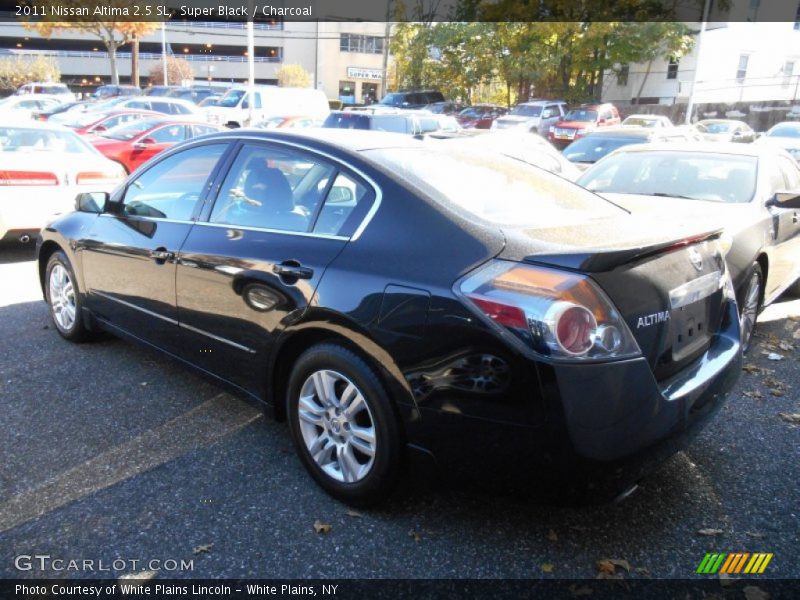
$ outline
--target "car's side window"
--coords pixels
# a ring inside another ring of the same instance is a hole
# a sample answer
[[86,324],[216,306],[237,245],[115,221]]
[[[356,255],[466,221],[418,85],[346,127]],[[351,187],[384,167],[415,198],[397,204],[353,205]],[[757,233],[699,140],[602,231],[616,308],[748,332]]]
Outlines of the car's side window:
[[213,127],[195,124],[191,126],[193,129],[193,136],[198,136],[213,133],[217,131],[217,129]]
[[348,175],[340,172],[330,188],[314,225],[313,232],[328,235],[338,235],[342,234],[348,219],[361,204],[369,198],[368,188]]
[[123,202],[123,214],[131,216],[141,216],[182,221],[190,220],[208,179],[228,145],[220,143],[194,147],[175,154],[164,159],[145,171],[128,185]]
[[296,232],[307,232],[335,169],[325,161],[295,150],[263,145],[245,145],[233,163],[221,187],[210,217],[210,222],[265,229]]
[[127,104],[126,108],[131,109],[137,109],[150,110],[150,103],[147,101],[132,101]]
[[175,143],[185,139],[185,125],[181,124],[176,124],[163,127],[152,132],[147,137],[152,138],[157,143]]

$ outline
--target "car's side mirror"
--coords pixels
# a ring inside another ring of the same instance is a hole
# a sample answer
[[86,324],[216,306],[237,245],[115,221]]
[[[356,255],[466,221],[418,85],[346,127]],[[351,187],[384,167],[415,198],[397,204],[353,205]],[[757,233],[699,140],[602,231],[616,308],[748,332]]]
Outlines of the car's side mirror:
[[133,146],[136,149],[141,149],[145,148],[149,145],[155,144],[156,140],[150,137],[146,137],[135,143]]
[[767,200],[766,205],[768,207],[774,207],[788,209],[800,209],[800,191],[785,191],[776,193],[771,198]]
[[333,204],[353,203],[354,197],[352,191],[350,188],[342,186],[335,186],[330,189],[327,201]]
[[104,125],[103,125],[101,124],[94,127],[89,131],[92,133],[100,133],[108,130],[107,129]]
[[79,212],[100,214],[103,211],[109,199],[109,194],[106,192],[85,192],[77,195],[75,202],[75,209]]

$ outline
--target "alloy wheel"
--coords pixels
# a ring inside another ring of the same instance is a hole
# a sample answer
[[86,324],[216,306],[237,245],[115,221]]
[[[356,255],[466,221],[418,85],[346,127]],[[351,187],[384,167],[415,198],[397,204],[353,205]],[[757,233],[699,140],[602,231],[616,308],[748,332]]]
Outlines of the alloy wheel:
[[297,409],[301,434],[307,450],[318,466],[329,476],[338,482],[353,483],[361,481],[367,476],[374,463],[377,445],[375,422],[365,396],[352,381],[337,371],[329,370],[317,370],[308,377],[301,388]]
[[49,280],[49,294],[52,313],[57,325],[64,331],[69,331],[74,326],[76,315],[76,309],[74,287],[68,271],[62,264],[57,264],[51,269]]

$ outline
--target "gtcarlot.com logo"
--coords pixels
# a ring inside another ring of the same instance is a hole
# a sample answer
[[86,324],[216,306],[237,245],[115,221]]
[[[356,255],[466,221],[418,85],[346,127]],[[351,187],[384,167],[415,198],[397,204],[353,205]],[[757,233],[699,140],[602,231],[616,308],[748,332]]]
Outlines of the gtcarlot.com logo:
[[159,559],[146,559],[148,560],[119,558],[109,561],[102,559],[74,559],[58,558],[42,554],[19,555],[14,558],[14,567],[19,571],[29,571],[36,570],[40,571],[73,572],[110,572],[173,571],[193,571],[193,560]]
[[697,574],[761,574],[765,571],[773,556],[773,553],[707,553],[699,565],[696,571]]

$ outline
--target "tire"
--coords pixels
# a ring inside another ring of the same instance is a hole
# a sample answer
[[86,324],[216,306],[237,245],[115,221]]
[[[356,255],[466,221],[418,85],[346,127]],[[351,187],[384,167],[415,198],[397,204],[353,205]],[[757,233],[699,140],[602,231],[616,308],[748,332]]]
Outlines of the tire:
[[742,351],[746,353],[750,350],[753,334],[755,330],[757,322],[757,318],[760,311],[763,297],[763,286],[764,286],[762,269],[758,263],[754,263],[744,288],[744,292],[740,306],[740,318]]
[[91,335],[85,325],[82,312],[82,299],[72,267],[66,255],[61,251],[57,251],[52,254],[47,263],[45,285],[47,303],[49,307],[50,316],[59,334],[69,341],[78,343],[87,340]]
[[399,420],[389,395],[372,368],[355,353],[333,342],[314,346],[302,354],[296,362],[289,379],[287,394],[287,415],[295,448],[304,465],[316,482],[332,496],[353,506],[367,506],[382,500],[390,493],[400,471],[402,448]]

